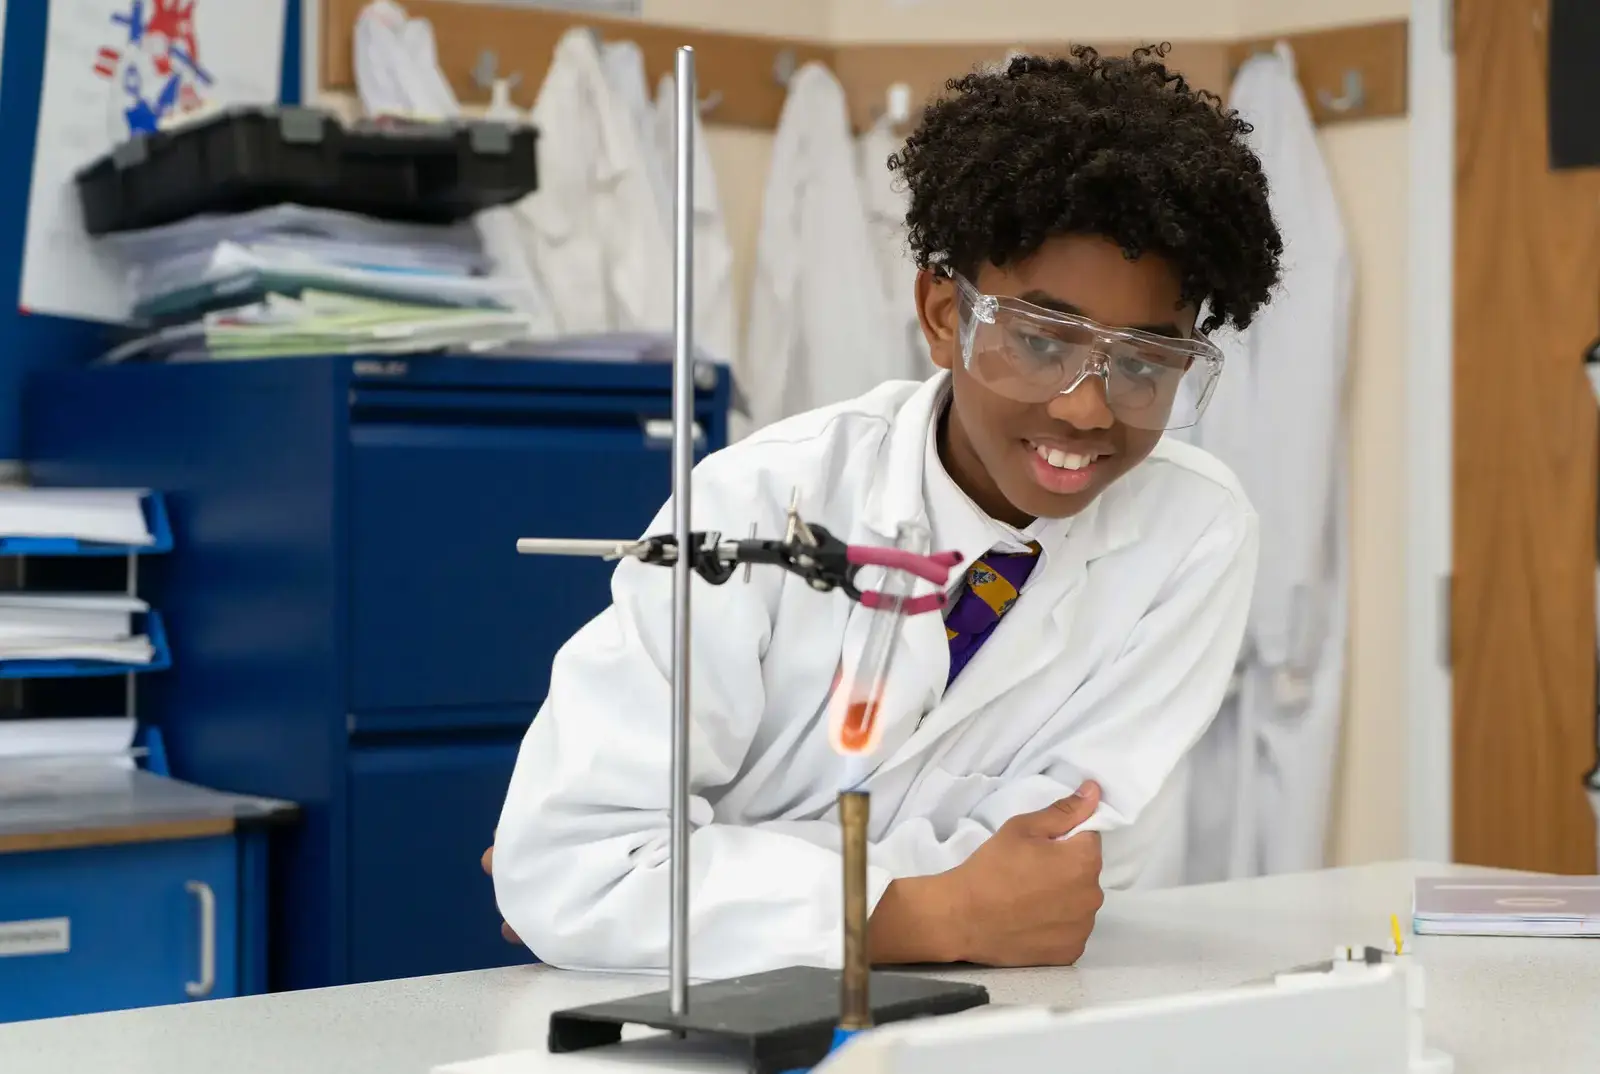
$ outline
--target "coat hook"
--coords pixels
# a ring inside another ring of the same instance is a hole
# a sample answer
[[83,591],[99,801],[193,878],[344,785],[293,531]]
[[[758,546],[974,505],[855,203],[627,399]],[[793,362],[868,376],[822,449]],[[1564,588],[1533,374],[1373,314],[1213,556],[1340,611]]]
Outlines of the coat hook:
[[[476,85],[485,90],[492,90],[497,80],[498,68],[498,55],[492,50],[483,50],[471,72],[472,77]],[[522,77],[520,73],[513,73],[504,79],[508,89],[513,89],[520,84]]]
[[1320,90],[1317,95],[1318,103],[1328,111],[1337,114],[1346,114],[1358,111],[1366,104],[1364,81],[1361,71],[1349,68],[1344,74],[1342,95],[1336,97],[1327,90]]
[[482,50],[471,72],[475,84],[484,89],[490,88],[495,80],[498,68],[498,56],[493,50]]
[[774,62],[773,73],[775,80],[780,87],[787,88],[798,66],[797,58],[793,49],[784,48],[777,55]]

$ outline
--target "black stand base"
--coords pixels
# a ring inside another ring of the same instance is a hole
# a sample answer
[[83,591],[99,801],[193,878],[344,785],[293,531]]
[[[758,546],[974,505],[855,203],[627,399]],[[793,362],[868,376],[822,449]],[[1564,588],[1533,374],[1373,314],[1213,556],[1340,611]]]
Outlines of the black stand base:
[[[808,967],[793,967],[761,974],[691,986],[687,1014],[680,1018],[671,1013],[667,991],[552,1013],[547,1044],[552,1053],[567,1053],[619,1042],[624,1025],[638,1025],[688,1036],[717,1039],[738,1044],[747,1055],[750,1074],[774,1074],[815,1065],[827,1055],[839,1017],[840,972]],[[988,991],[980,985],[933,980],[900,974],[874,972],[870,980],[874,1025],[958,1012],[989,1003]]]

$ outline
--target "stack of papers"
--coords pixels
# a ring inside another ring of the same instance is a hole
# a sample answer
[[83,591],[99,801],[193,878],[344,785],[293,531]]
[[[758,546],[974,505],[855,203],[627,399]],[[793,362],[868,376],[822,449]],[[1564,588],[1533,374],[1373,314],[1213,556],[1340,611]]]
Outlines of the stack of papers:
[[[0,789],[19,771],[16,767],[7,767],[8,762],[30,762],[71,760],[103,762],[117,768],[133,767],[136,720],[131,717],[108,718],[0,719]],[[4,790],[0,790],[0,799],[5,797]]]
[[207,250],[187,254],[134,271],[130,276],[136,318],[147,321],[171,319],[233,303],[237,296],[257,297],[268,293],[296,295],[312,289],[440,306],[498,309],[514,309],[521,285],[507,279],[470,275],[449,264],[426,266],[426,255],[406,251],[398,254],[381,248],[335,250],[336,244],[278,240],[244,244],[226,240]]
[[439,226],[389,221],[351,213],[286,204],[235,214],[209,214],[150,229],[109,234],[97,239],[127,265],[147,265],[213,248],[226,240],[246,244],[265,240],[282,239],[323,240],[366,249],[381,247],[394,251],[425,251],[445,264],[482,271],[487,265],[476,229],[469,224]]
[[55,488],[0,488],[0,537],[73,538],[80,540],[134,546],[154,545],[155,539],[148,526],[142,504],[146,492],[139,490],[59,489]]
[[1545,877],[1533,878],[1486,876],[1478,878],[1417,879],[1414,896],[1413,931],[1420,935],[1600,937],[1600,876]]
[[113,351],[105,361],[133,358],[266,357],[300,354],[420,352],[434,350],[463,350],[532,338],[537,300],[526,281],[494,275],[477,229],[469,223],[442,226],[395,223],[334,211],[283,205],[246,213],[197,217],[158,228],[107,236],[98,241],[122,264],[136,320],[164,327]]
[[0,660],[88,660],[147,665],[154,659],[154,648],[148,637],[134,633],[134,616],[149,611],[147,603],[135,597],[125,595],[0,593]]
[[415,353],[442,350],[472,352],[491,349],[527,338],[528,322],[522,314],[505,310],[448,308],[362,298],[347,294],[305,291],[297,299],[274,294],[249,305],[206,314],[192,322],[164,328],[117,346],[100,359],[107,364],[146,358],[173,361],[258,358],[307,355]]

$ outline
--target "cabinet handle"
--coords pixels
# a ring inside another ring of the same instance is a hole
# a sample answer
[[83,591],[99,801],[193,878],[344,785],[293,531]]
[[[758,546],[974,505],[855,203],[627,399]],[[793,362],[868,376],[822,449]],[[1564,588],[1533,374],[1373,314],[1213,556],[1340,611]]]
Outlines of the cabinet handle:
[[186,882],[186,890],[197,898],[200,911],[200,980],[187,982],[184,989],[191,998],[202,998],[210,994],[215,983],[216,897],[210,885],[201,881],[190,880]]
[[[643,430],[646,440],[653,445],[668,446],[672,443],[674,428],[672,419],[644,419]],[[705,438],[704,429],[698,421],[692,424],[692,434],[696,445],[702,444]]]

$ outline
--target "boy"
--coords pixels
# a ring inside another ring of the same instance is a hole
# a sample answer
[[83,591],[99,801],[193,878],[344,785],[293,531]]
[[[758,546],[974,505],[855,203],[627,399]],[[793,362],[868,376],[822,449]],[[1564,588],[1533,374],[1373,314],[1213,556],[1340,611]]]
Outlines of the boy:
[[[876,963],[1071,964],[1081,953],[1102,899],[1100,833],[1128,831],[1217,712],[1240,645],[1256,563],[1255,516],[1231,474],[1207,455],[1161,435],[1196,421],[1222,363],[1206,332],[1247,325],[1277,279],[1280,245],[1259,163],[1242,141],[1248,127],[1163,66],[1164,48],[1106,59],[1081,46],[1067,59],[1026,58],[954,81],[890,164],[908,184],[919,318],[940,373],[926,383],[889,383],[859,399],[787,419],[703,461],[694,474],[695,529],[779,535],[793,491],[802,517],[853,543],[889,543],[903,520],[928,526],[934,548],[963,554],[947,614],[908,618],[880,712],[884,738],[872,759],[871,942]],[[838,963],[840,874],[833,803],[848,766],[827,745],[826,721],[835,688],[857,657],[872,612],[771,569],[694,593],[690,964],[695,977],[721,978],[794,964]],[[670,571],[625,560],[614,573],[613,603],[556,656],[548,699],[526,735],[491,856],[498,903],[508,924],[543,961],[569,968],[661,970],[667,956]],[[665,508],[648,532],[671,529]]]

